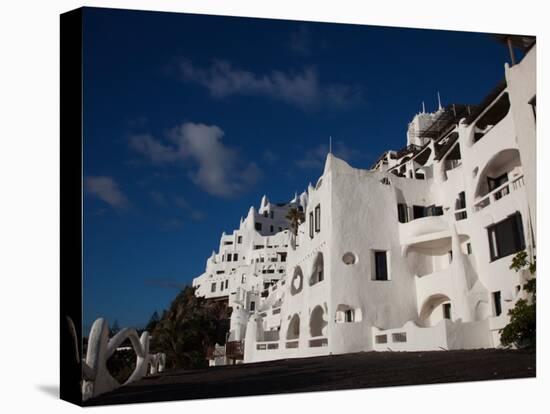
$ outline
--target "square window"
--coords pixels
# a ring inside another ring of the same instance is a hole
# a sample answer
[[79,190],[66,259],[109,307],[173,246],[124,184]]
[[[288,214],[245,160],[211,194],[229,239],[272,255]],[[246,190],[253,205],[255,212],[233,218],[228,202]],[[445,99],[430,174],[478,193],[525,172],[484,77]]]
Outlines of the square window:
[[520,212],[517,212],[504,220],[487,228],[490,253],[490,259],[493,261],[525,249],[525,245],[522,220]]
[[257,231],[261,231],[262,229],[262,224],[257,222],[256,224],[255,222],[255,230]]

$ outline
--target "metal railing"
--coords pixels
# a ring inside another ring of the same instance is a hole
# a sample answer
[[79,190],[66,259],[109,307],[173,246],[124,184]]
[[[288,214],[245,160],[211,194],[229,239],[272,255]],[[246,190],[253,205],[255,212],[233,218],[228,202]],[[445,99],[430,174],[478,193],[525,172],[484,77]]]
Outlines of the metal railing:
[[509,194],[510,194],[510,188],[514,191],[524,186],[524,182],[523,175],[522,175],[514,179],[503,184],[490,192],[481,199],[474,204],[474,211],[479,211],[483,209],[492,203],[494,203]]

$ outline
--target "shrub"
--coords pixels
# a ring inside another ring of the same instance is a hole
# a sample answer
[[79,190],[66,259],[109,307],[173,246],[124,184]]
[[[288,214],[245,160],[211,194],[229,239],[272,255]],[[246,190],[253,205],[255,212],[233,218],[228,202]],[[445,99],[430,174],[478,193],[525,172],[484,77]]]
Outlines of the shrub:
[[518,300],[513,308],[509,310],[510,322],[504,328],[499,331],[501,335],[501,343],[505,346],[509,346],[513,345],[519,348],[532,347],[536,347],[536,279],[535,275],[536,271],[536,258],[531,261],[528,260],[527,252],[523,251],[517,254],[513,259],[509,268],[518,271],[528,269],[531,276],[523,286],[523,288],[527,293],[527,298]]

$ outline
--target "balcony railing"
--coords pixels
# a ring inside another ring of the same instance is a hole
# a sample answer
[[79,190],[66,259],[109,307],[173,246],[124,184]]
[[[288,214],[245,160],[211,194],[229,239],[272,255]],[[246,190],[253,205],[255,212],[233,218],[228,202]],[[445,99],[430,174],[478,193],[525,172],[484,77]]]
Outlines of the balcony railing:
[[514,191],[524,186],[524,180],[523,175],[518,177],[501,185],[486,195],[480,200],[474,204],[474,211],[479,211],[483,209],[492,203],[496,202],[509,194],[511,190]]
[[467,213],[466,208],[461,208],[463,209],[457,210],[455,212],[455,217],[456,221],[458,221],[463,220],[467,218]]
[[256,345],[256,349],[259,350],[277,350],[279,347],[279,343],[275,341],[276,342],[258,342]]

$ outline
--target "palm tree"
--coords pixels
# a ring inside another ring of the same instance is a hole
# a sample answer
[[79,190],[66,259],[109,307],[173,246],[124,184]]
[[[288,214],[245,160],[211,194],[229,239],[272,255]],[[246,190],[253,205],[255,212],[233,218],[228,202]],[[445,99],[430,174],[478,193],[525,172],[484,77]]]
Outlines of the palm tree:
[[305,221],[305,217],[303,212],[298,209],[294,207],[288,211],[286,218],[290,223],[290,227],[295,237],[298,233],[298,228],[301,223]]

